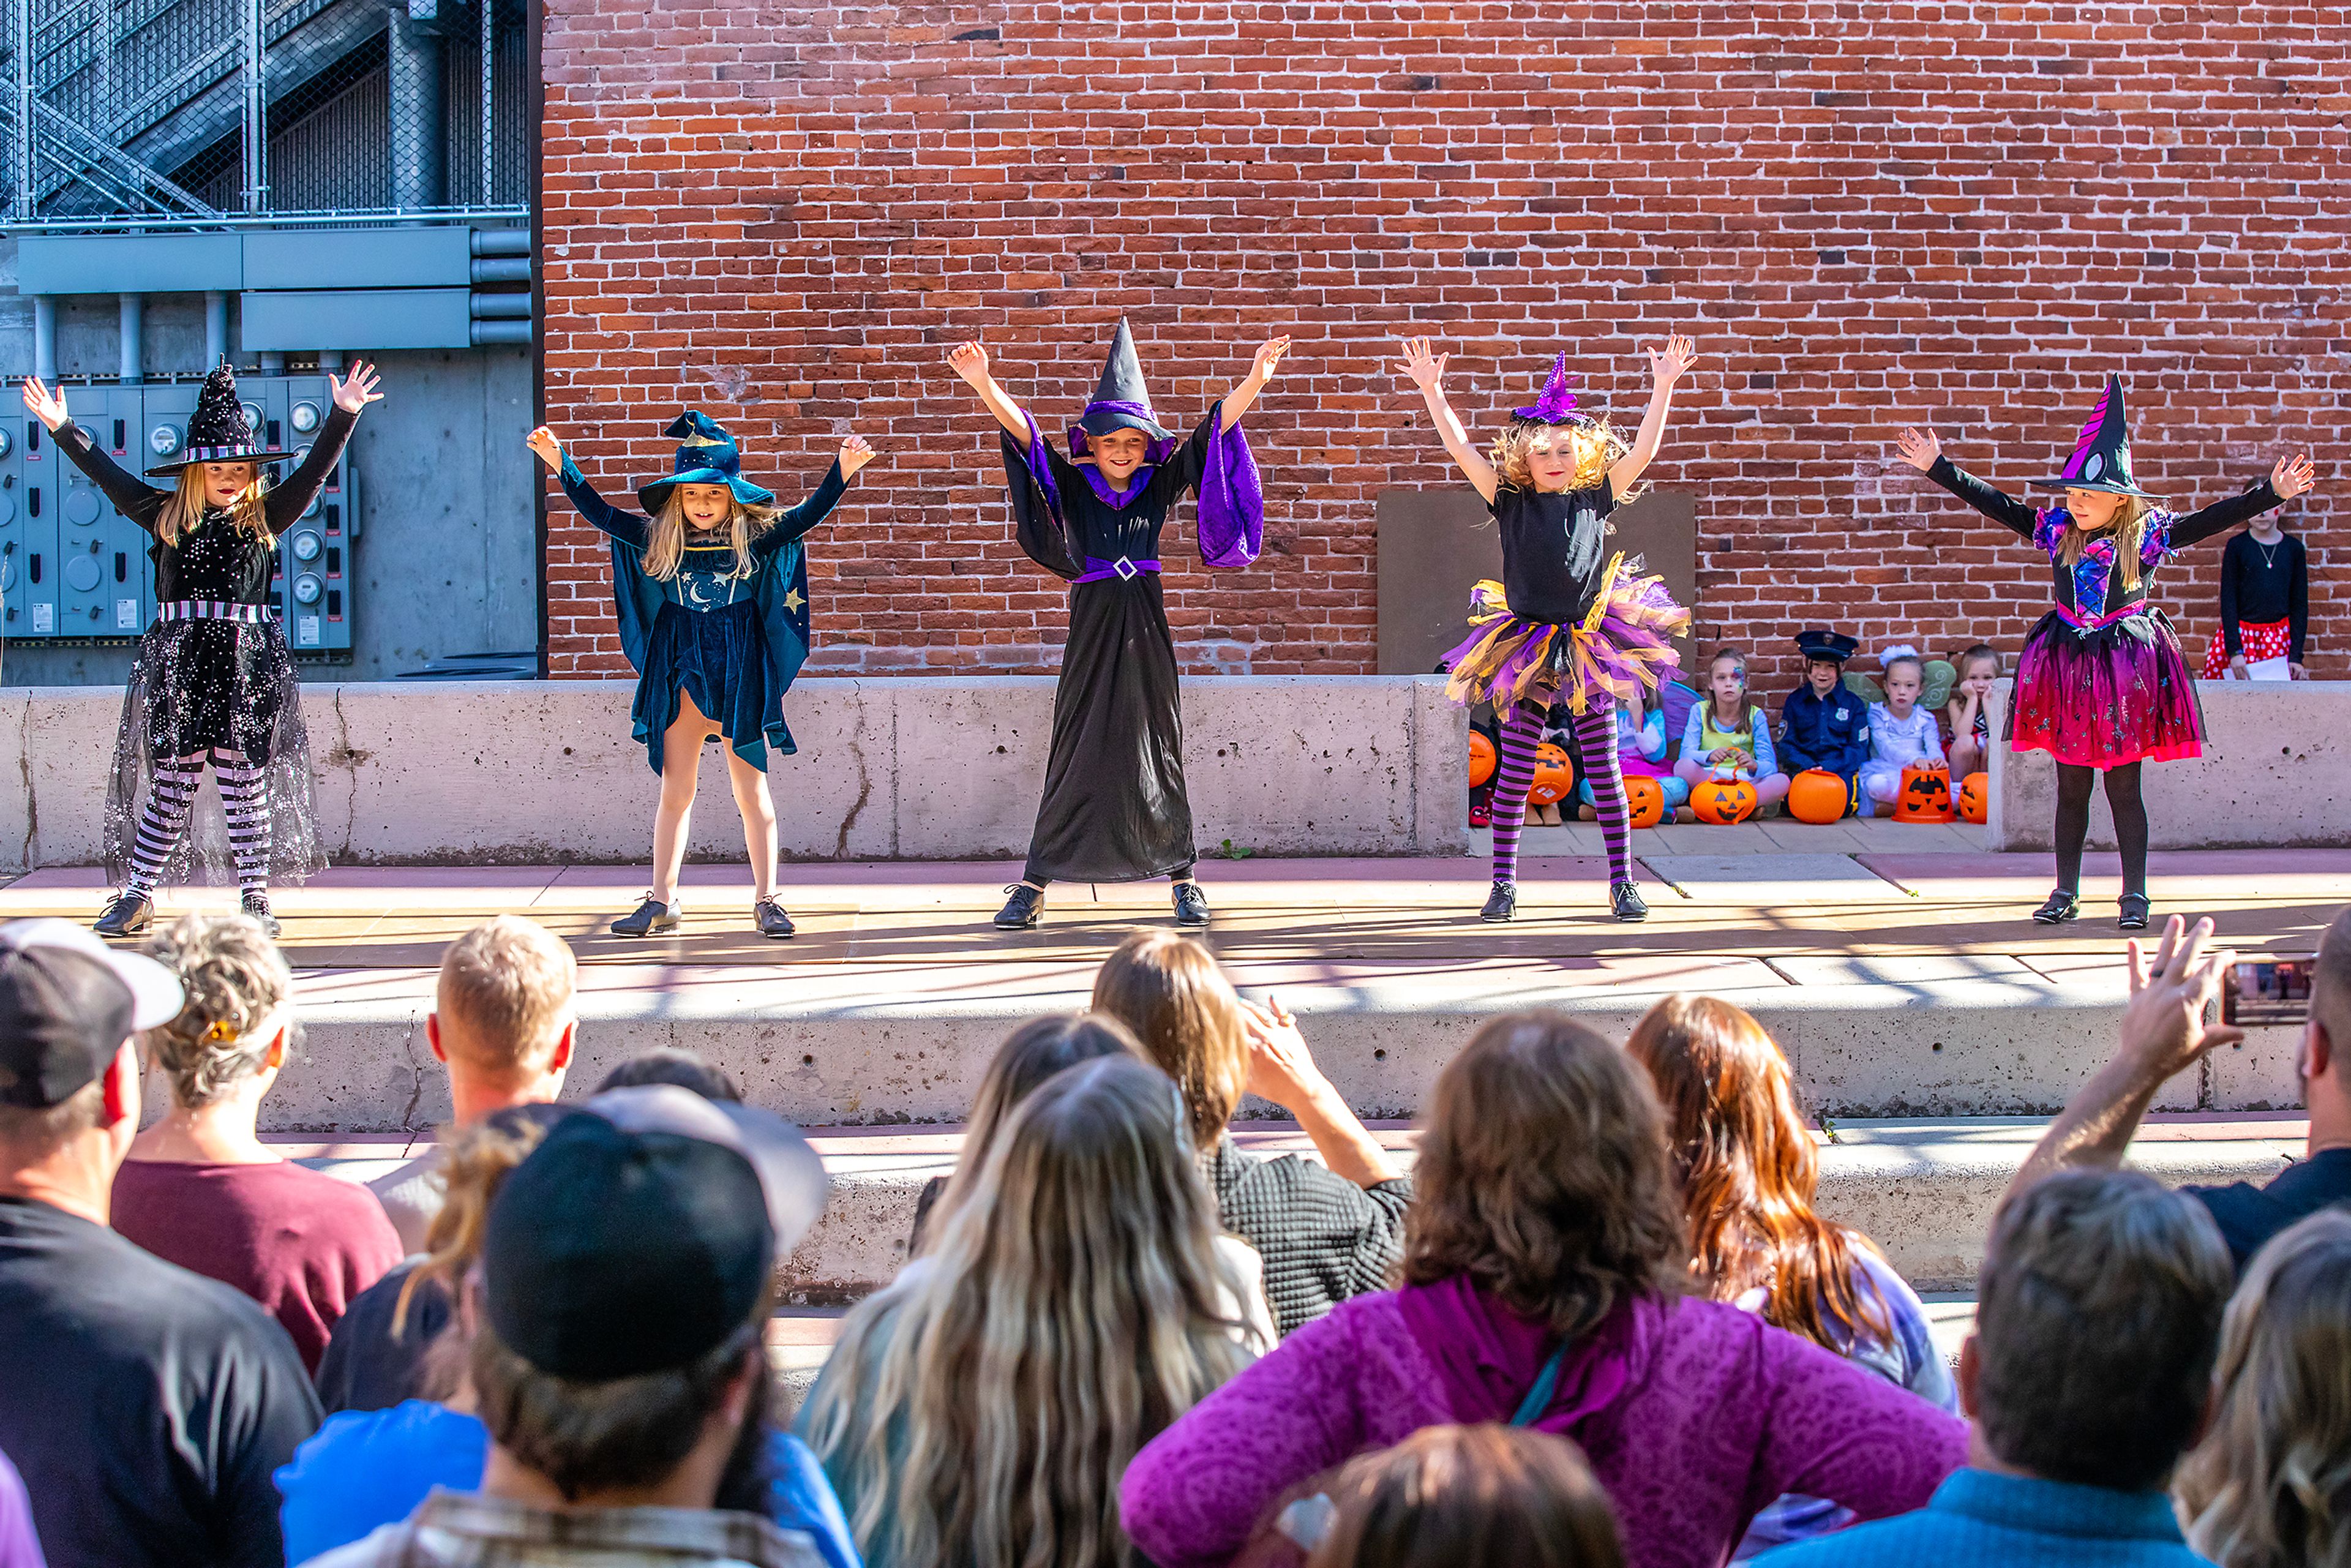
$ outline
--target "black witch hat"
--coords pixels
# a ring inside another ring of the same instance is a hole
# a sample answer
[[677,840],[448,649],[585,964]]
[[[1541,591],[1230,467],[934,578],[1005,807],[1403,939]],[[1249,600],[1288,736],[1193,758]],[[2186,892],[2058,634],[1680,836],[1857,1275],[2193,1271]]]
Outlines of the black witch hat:
[[[1172,442],[1176,437],[1155,420],[1144,382],[1138,357],[1127,322],[1122,317],[1097,387],[1078,424],[1070,430],[1072,457],[1085,455],[1088,435],[1105,435],[1121,429],[1133,429],[1144,434],[1155,443]],[[1152,461],[1164,461],[1164,455],[1154,455]]]
[[2123,391],[2118,376],[2109,375],[2104,394],[2082,431],[2076,449],[2059,477],[2040,482],[2049,487],[2092,490],[2114,494],[2145,497],[2149,494],[2137,486],[2131,473],[2130,452]]
[[256,437],[238,394],[233,370],[225,360],[207,375],[201,391],[198,404],[186,427],[183,446],[173,460],[147,468],[148,476],[172,476],[193,465],[216,462],[275,463],[291,460],[293,453],[266,448]]

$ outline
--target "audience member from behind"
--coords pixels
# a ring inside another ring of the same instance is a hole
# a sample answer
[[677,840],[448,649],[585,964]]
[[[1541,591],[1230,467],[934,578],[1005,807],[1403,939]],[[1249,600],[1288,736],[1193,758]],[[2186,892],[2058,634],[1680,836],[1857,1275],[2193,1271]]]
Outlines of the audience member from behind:
[[721,1501],[767,1464],[765,1410],[772,1389],[762,1334],[774,1301],[773,1270],[784,1246],[808,1229],[822,1206],[825,1176],[812,1150],[787,1123],[746,1106],[716,1104],[670,1085],[617,1091],[559,1123],[501,1186],[489,1205],[477,1277],[467,1287],[467,1381],[491,1443],[476,1493],[434,1490],[410,1517],[316,1560],[328,1568],[448,1568],[497,1562],[552,1568],[623,1563],[821,1568],[825,1561],[810,1536]]
[[161,1258],[236,1288],[260,1303],[287,1329],[308,1370],[315,1371],[335,1325],[350,1301],[399,1262],[403,1249],[376,1198],[362,1186],[286,1160],[258,1140],[257,1114],[296,1039],[290,969],[261,924],[245,914],[193,912],[148,940],[145,951],[178,974],[187,1000],[178,1016],[148,1035],[149,1050],[170,1082],[170,1110],[136,1138],[113,1186],[113,1228]]
[[2210,1427],[2174,1479],[2173,1490],[2189,1544],[2220,1568],[2343,1568],[2351,1563],[2351,1214],[2331,1209],[2301,1221],[2263,1246],[2231,1301],[2224,1320]]
[[1996,1218],[1980,1274],[1976,1331],[1962,1349],[1959,1383],[1973,1427],[1969,1467],[1949,1477],[1920,1511],[1783,1548],[1758,1560],[1775,1568],[1899,1563],[1905,1568],[1978,1568],[1990,1563],[2095,1568],[2189,1568],[2202,1561],[2185,1546],[2165,1488],[2202,1427],[2231,1270],[2220,1236],[2199,1203],[2134,1172],[2073,1172],[2053,1176],[2010,1198]]
[[647,1049],[615,1066],[595,1088],[596,1094],[618,1089],[665,1084],[687,1090],[708,1101],[740,1103],[745,1099],[740,1087],[730,1075],[688,1049],[664,1046]]
[[1495,1424],[1424,1427],[1395,1447],[1351,1460],[1319,1500],[1327,1530],[1306,1561],[1310,1568],[1624,1568],[1613,1506],[1572,1443],[1557,1437]]
[[[1165,930],[1137,932],[1120,944],[1097,973],[1092,1009],[1123,1023],[1182,1090],[1194,1140],[1225,1227],[1249,1242],[1263,1258],[1266,1293],[1280,1332],[1285,1335],[1353,1295],[1383,1288],[1402,1252],[1405,1218],[1413,1186],[1316,1066],[1290,1014],[1240,1000],[1203,944]],[[1290,1111],[1312,1141],[1322,1164],[1290,1155],[1270,1159],[1239,1151],[1226,1127],[1247,1092]]]
[[284,1560],[270,1473],[318,1424],[317,1408],[293,1343],[257,1304],[235,1290],[158,1259],[110,1228],[111,1188],[139,1123],[141,1067],[131,1037],[178,1016],[183,994],[172,972],[142,956],[110,952],[96,936],[60,920],[32,920],[0,927],[0,1446],[22,1474],[50,1568],[183,1568],[187,1564],[281,1568]]
[[[463,935],[444,954],[426,1033],[434,1055],[448,1068],[453,1124],[461,1126],[503,1106],[553,1101],[559,1094],[574,1053],[577,965],[569,947],[542,926],[515,915],[500,915]],[[410,1253],[423,1251],[433,1214],[443,1202],[438,1175],[443,1154],[437,1146],[371,1184]]]
[[[1675,996],[1654,1006],[1627,1042],[1664,1103],[1668,1137],[1692,1243],[1692,1271],[1703,1294],[1744,1309],[1956,1414],[1959,1401],[1949,1366],[1934,1346],[1924,1304],[1865,1238],[1822,1218],[1814,1209],[1819,1155],[1795,1094],[1791,1068],[1772,1039],[1750,1014],[1717,998]],[[1751,1522],[1737,1557],[1843,1526],[1850,1518],[1823,1500],[1790,1496],[1774,1501]]]
[[[2169,920],[2148,965],[2136,939],[2128,949],[2130,1000],[2124,1015],[2119,1052],[2066,1104],[2010,1186],[2010,1199],[2053,1170],[2116,1168],[2161,1085],[2215,1049],[2243,1040],[2241,1029],[2203,1022],[2210,1005],[2229,980],[2236,954],[2210,950],[2212,923],[2203,918],[2188,929],[2177,915]],[[2321,939],[2312,975],[2308,1017],[2297,1049],[2297,1068],[2309,1116],[2305,1155],[2266,1184],[2183,1187],[2210,1211],[2240,1271],[2267,1240],[2310,1213],[2351,1200],[2351,907],[2336,915]]]
[[870,1568],[927,1568],[935,1563],[1119,1564],[1136,1561],[1119,1520],[1118,1480],[1132,1454],[1248,1361],[1234,1334],[1233,1281],[1217,1268],[1213,1201],[1196,1171],[1177,1098],[1165,1076],[1142,1061],[1114,1055],[1059,1072],[1017,1106],[990,1149],[967,1197],[944,1217],[924,1262],[854,1309],[795,1427],[823,1459]]
[[[543,1104],[507,1108],[453,1134],[446,1175],[448,1201],[434,1220],[433,1252],[421,1262],[398,1308],[411,1310],[428,1299],[440,1301],[449,1327],[431,1343],[418,1396],[390,1409],[332,1414],[278,1475],[288,1561],[298,1563],[364,1537],[372,1530],[405,1519],[437,1488],[471,1492],[481,1483],[489,1447],[467,1367],[474,1319],[449,1307],[479,1259],[488,1210],[507,1176],[538,1145],[545,1132],[573,1114],[635,1101],[634,1095],[610,1102],[600,1095],[578,1106]],[[810,1534],[829,1568],[859,1568],[837,1500],[812,1454],[789,1433],[765,1427],[767,1473],[737,1465],[722,1482],[716,1506],[760,1513],[780,1526]]]
[[[1100,1013],[1040,1018],[1019,1027],[1002,1044],[984,1074],[967,1127],[956,1168],[951,1176],[931,1177],[920,1193],[907,1254],[915,1258],[967,1195],[1012,1110],[1042,1083],[1067,1068],[1102,1057],[1122,1055],[1143,1059],[1141,1048],[1130,1031],[1116,1020]],[[1251,1249],[1247,1267],[1261,1275],[1261,1265]],[[1261,1283],[1256,1296],[1262,1301]]]
[[1425,1121],[1402,1290],[1356,1297],[1296,1333],[1176,1423],[1136,1456],[1121,1488],[1125,1521],[1139,1549],[1162,1568],[1204,1568],[1228,1561],[1272,1501],[1301,1481],[1426,1427],[1503,1420],[1573,1438],[1616,1508],[1627,1560],[1648,1568],[1719,1568],[1753,1513],[1785,1492],[1828,1499],[1867,1519],[1917,1507],[1966,1456],[1963,1424],[1879,1377],[1731,1306],[1685,1295],[1689,1251],[1658,1103],[1642,1068],[1613,1043],[1559,1014],[1524,1013],[1493,1019],[1441,1071]]

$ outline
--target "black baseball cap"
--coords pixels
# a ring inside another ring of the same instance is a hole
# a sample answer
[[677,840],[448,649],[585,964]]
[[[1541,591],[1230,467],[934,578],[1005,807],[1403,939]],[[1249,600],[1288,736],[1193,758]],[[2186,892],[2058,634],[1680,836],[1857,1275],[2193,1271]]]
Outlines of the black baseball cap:
[[775,1260],[814,1224],[826,1192],[822,1163],[790,1123],[754,1107],[709,1102],[680,1087],[659,1085],[612,1091],[581,1103],[583,1113],[565,1118],[502,1183],[486,1217],[482,1255],[485,1314],[501,1342],[538,1371],[571,1381],[599,1383],[682,1368],[715,1350],[749,1322],[763,1302]]
[[184,1000],[182,984],[168,967],[140,954],[113,952],[90,931],[57,918],[20,920],[0,927],[0,1103],[35,1110],[55,1107],[99,1077],[132,1033],[168,1022],[181,1012]]

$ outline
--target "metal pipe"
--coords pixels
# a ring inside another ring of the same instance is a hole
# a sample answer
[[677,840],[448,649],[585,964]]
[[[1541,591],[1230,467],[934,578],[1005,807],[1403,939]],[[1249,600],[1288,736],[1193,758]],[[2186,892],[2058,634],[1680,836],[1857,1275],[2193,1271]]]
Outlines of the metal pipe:
[[494,113],[494,72],[495,52],[494,29],[494,0],[477,0],[480,23],[480,149],[481,182],[477,199],[485,204],[492,200],[495,172]]
[[35,329],[34,332],[35,376],[46,382],[53,382],[57,377],[57,303],[54,297],[42,295],[34,297]]
[[527,228],[477,228],[470,230],[470,253],[476,257],[500,257],[528,256],[531,253],[530,233]]
[[267,211],[266,131],[263,10],[262,0],[243,0],[244,51],[244,104],[243,120],[245,186],[245,209],[257,214]]
[[476,285],[494,284],[529,283],[533,278],[533,263],[528,256],[476,256],[470,263],[470,281]]
[[133,293],[124,293],[119,297],[120,317],[120,382],[127,386],[143,383],[142,343],[144,296]]
[[226,361],[229,354],[228,331],[228,296],[226,292],[215,290],[205,293],[205,368],[207,371]]
[[[211,217],[179,214],[114,214],[45,219],[23,223],[0,222],[0,235],[68,233],[78,235],[119,232],[191,230],[240,232],[265,229],[272,231],[322,226],[414,226],[418,219],[410,212],[319,210],[257,215],[225,214]],[[526,207],[507,205],[488,208],[442,207],[432,214],[449,221],[523,222],[530,216]]]
[[528,293],[487,293],[475,292],[468,298],[473,319],[528,319],[532,314],[532,296]]
[[471,322],[470,341],[474,347],[517,345],[528,346],[532,341],[530,319],[477,319]]
[[319,372],[337,371],[343,368],[344,357],[342,351],[321,350],[317,353],[317,366]]
[[12,35],[15,96],[15,189],[12,204],[14,215],[20,221],[29,221],[34,217],[36,184],[32,169],[33,149],[33,121],[36,96],[31,64],[31,0],[12,0],[14,27]]
[[388,152],[391,162],[391,204],[407,213],[439,206],[446,200],[446,169],[444,142],[444,99],[439,36],[420,26],[402,7],[392,10],[387,32]]

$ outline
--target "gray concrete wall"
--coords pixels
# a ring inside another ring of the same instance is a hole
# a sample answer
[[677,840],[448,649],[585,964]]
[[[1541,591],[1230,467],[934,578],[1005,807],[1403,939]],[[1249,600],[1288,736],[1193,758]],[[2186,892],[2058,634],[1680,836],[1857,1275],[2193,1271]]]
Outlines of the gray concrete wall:
[[[648,858],[656,780],[629,733],[629,682],[308,685],[304,691],[329,857],[340,863],[632,863]],[[1186,681],[1186,763],[1199,845],[1284,854],[1464,854],[1466,718],[1434,677],[1199,677]],[[786,704],[800,754],[771,765],[785,855],[809,859],[972,859],[1019,855],[1026,849],[1050,741],[1051,678],[804,678]],[[0,797],[0,866],[92,864],[100,856],[102,800],[120,697],[110,689],[51,688],[0,692],[0,778],[23,781]],[[705,748],[691,853],[726,861],[740,856],[742,840],[716,747]]]
[[[2351,682],[2198,682],[2208,733],[2200,758],[2145,764],[2141,780],[2156,849],[2253,847],[2335,847],[2351,845]],[[2044,751],[2019,756],[1996,744],[1991,758],[1986,847],[1997,850],[2045,850],[2051,848],[2055,788],[2055,765]],[[2099,850],[2115,847],[2112,821],[2101,789],[2093,795],[2089,843]],[[2003,679],[1995,688],[1991,721],[1995,737],[2003,726],[2013,681]]]

